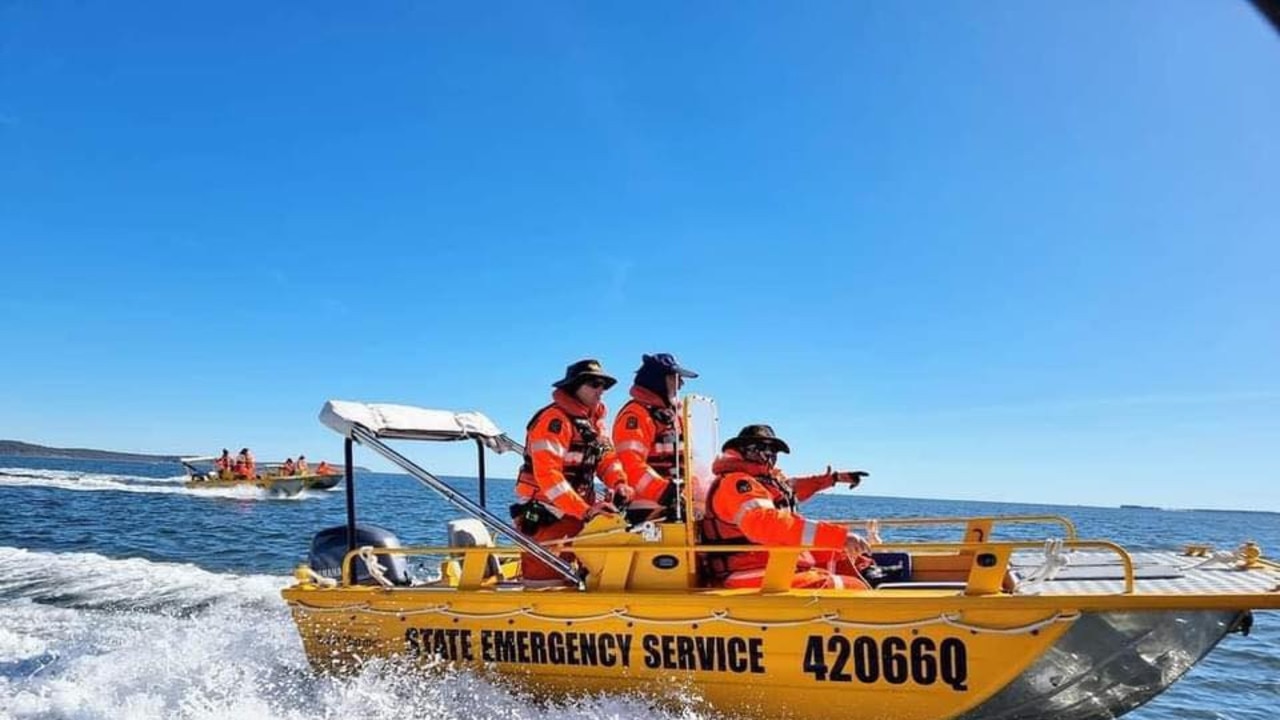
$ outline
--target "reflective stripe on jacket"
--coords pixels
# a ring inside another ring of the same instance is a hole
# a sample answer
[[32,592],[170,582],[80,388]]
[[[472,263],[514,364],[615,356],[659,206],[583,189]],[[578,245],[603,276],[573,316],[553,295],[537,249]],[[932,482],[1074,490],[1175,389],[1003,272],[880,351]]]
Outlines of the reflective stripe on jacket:
[[[755,475],[737,470],[721,473],[726,464],[717,459],[717,475],[707,494],[706,515],[700,523],[702,543],[710,545],[750,544],[812,547],[819,548],[843,548],[849,532],[840,525],[806,519],[794,511],[796,497],[785,479],[763,467]],[[767,563],[768,553],[743,551],[739,552],[708,553],[703,556],[703,567],[712,575],[722,579],[732,572],[763,568]]]
[[683,449],[679,415],[673,408],[667,407],[662,398],[646,388],[634,386],[630,389],[632,397],[619,412],[613,426],[613,438],[619,459],[625,471],[627,481],[635,492],[634,501],[646,502],[656,506],[671,481],[676,475],[679,454]]
[[593,413],[565,391],[557,390],[553,394],[553,402],[538,411],[528,423],[524,461],[517,479],[516,494],[520,501],[536,500],[557,517],[567,515],[581,519],[595,502],[594,476],[599,476],[609,486],[615,485],[626,476],[607,436],[603,433],[606,408],[602,402]]

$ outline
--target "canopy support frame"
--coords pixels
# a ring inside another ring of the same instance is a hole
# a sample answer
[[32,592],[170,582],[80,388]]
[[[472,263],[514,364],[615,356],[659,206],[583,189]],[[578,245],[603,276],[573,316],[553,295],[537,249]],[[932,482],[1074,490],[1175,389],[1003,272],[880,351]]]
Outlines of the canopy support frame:
[[482,506],[477,504],[428,471],[422,468],[387,445],[371,430],[358,423],[352,425],[346,441],[348,477],[348,534],[349,544],[354,542],[354,506],[351,477],[353,464],[351,457],[352,440],[372,450],[408,473],[463,512],[480,519],[528,553],[536,557],[582,591],[585,585],[572,566],[534,540],[523,535]]

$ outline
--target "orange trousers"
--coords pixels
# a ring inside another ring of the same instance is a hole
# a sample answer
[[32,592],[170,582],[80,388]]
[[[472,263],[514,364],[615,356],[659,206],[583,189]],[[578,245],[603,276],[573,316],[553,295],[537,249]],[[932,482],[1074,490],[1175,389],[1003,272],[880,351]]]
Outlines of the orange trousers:
[[[540,542],[562,539],[577,536],[582,530],[585,524],[581,519],[565,516],[552,523],[541,527],[531,534],[525,533],[531,539]],[[521,574],[524,580],[544,580],[565,579],[561,574],[534,556],[528,553],[521,553]],[[565,562],[573,562],[575,558],[572,553],[564,552],[558,555]]]

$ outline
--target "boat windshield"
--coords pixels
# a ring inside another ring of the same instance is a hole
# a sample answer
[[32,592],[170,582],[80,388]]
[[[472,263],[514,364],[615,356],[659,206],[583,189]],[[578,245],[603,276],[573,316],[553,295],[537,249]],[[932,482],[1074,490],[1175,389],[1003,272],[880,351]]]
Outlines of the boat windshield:
[[681,466],[681,476],[691,489],[692,504],[685,509],[686,516],[698,520],[702,519],[705,509],[705,500],[713,479],[712,466],[719,450],[718,410],[714,399],[705,396],[686,395],[682,403],[686,451],[679,459]]

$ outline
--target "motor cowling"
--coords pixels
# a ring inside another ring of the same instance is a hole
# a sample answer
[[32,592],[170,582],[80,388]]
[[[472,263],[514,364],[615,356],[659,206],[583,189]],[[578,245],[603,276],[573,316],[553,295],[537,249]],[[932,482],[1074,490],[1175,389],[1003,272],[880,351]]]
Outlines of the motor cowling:
[[[337,580],[341,578],[342,562],[348,550],[347,526],[341,525],[322,530],[314,535],[310,547],[308,561],[311,569],[321,576]],[[396,536],[384,528],[371,525],[358,525],[355,529],[355,548],[367,546],[378,548],[399,548],[401,544]],[[377,561],[384,576],[395,585],[406,586],[411,584],[406,561],[403,555],[377,555]],[[353,562],[353,579],[356,584],[377,584],[362,559],[356,558]]]

